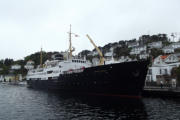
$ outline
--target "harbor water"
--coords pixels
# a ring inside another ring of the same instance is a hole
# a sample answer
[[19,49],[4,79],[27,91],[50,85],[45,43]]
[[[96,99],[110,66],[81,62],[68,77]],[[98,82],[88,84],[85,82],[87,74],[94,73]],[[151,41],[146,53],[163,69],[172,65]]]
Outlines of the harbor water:
[[129,120],[133,119],[152,120],[180,120],[180,99],[172,99],[150,98],[145,98],[133,100],[121,99],[115,101],[107,98],[98,98],[94,96],[67,95],[44,91],[31,89],[28,88],[24,85],[12,85],[0,83],[0,120],[125,120],[125,119]]

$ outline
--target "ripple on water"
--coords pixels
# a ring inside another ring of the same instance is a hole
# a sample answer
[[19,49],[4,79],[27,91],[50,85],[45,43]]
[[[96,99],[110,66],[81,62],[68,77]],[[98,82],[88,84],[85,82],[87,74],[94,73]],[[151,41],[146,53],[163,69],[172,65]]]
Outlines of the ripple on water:
[[128,100],[122,99],[117,101],[113,101],[102,98],[92,97],[85,97],[58,94],[50,93],[38,90],[29,89],[21,86],[5,85],[0,84],[0,120],[41,120],[103,120],[111,120],[138,119],[146,120],[150,119],[154,120],[159,119],[175,119],[180,118],[180,102],[172,100],[157,99],[147,98],[142,100]]

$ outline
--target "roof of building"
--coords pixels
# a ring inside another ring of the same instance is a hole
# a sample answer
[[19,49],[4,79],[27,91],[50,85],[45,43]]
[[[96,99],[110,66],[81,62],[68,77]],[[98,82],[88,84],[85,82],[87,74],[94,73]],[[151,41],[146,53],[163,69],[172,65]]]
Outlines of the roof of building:
[[159,57],[162,59],[166,59],[169,55],[163,55]]

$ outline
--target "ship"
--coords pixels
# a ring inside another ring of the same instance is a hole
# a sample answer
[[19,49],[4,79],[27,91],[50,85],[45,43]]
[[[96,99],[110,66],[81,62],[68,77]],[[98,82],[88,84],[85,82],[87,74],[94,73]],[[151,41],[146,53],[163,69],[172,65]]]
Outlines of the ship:
[[55,54],[52,60],[48,60],[42,65],[42,53],[41,56],[40,64],[37,68],[29,69],[26,78],[28,87],[36,89],[41,89],[52,90],[57,92],[72,93],[79,93],[88,95],[107,96],[123,97],[127,97],[140,98],[144,87],[146,75],[148,70],[149,60],[135,61],[121,62],[123,63],[115,62],[110,62],[106,61],[101,52],[92,40],[87,34],[87,36],[98,52],[100,56],[100,60],[99,65],[92,65],[92,63],[85,58],[81,58],[73,57],[72,53],[75,49],[72,47],[71,38],[72,33],[70,26],[69,39],[69,48],[65,56],[61,54]]

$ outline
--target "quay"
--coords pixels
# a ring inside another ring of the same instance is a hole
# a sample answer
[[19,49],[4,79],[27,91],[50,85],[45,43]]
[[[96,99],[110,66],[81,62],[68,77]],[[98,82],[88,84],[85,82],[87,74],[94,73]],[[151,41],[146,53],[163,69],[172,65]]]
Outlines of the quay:
[[165,87],[151,86],[145,86],[143,91],[142,93],[142,97],[153,97],[168,98],[180,98],[180,88]]

